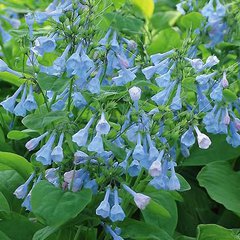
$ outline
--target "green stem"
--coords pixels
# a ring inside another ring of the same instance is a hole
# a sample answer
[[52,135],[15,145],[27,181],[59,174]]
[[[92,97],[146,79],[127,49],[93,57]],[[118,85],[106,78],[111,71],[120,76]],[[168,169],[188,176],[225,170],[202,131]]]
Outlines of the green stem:
[[70,87],[68,99],[68,103],[67,110],[70,111],[71,105],[71,98],[73,87],[74,78],[72,76],[70,83]]
[[78,226],[78,229],[75,235],[73,240],[77,240],[79,238],[81,230],[81,226],[82,225]]

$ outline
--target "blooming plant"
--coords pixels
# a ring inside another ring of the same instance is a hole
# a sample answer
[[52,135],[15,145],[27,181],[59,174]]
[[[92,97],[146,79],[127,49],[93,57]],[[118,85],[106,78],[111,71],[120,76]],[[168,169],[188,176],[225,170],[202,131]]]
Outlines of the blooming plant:
[[[0,201],[1,209],[0,233],[1,239],[25,240],[32,239],[86,239],[90,240],[101,239],[199,239],[239,239],[238,232],[231,229],[239,227],[239,169],[240,124],[239,71],[239,1],[173,1],[167,2],[148,0],[144,2],[136,0],[53,0],[52,2],[26,1],[27,11],[22,3],[4,2],[0,24],[0,44],[1,48],[0,71],[1,96],[0,155]],[[235,20],[236,26],[230,25]]]

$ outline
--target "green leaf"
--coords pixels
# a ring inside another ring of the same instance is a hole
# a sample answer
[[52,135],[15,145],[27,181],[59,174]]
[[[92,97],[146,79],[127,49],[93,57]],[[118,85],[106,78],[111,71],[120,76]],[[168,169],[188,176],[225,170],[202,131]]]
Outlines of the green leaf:
[[214,162],[207,165],[201,170],[197,177],[200,185],[206,189],[210,197],[214,200],[224,205],[228,209],[234,212],[240,217],[240,197],[239,190],[240,174],[232,170],[232,166],[229,162],[217,161],[219,162]]
[[196,12],[193,12],[189,13],[181,17],[180,21],[180,25],[186,29],[196,29],[200,27],[204,19],[204,18],[201,13]]
[[146,223],[151,223],[164,230],[169,233],[167,234],[173,235],[174,232],[177,224],[177,209],[176,204],[172,196],[169,192],[162,190],[157,190],[154,188],[149,186],[145,189],[144,193],[150,197],[158,204],[166,209],[169,213],[169,217],[163,216],[162,214],[158,214],[156,213],[152,215],[146,214],[143,213],[143,216]]
[[24,158],[16,154],[7,152],[0,152],[0,163],[9,167],[12,169],[16,170],[24,179],[27,179],[29,176],[33,171],[32,165]]
[[233,102],[237,100],[237,97],[235,93],[228,89],[224,89],[223,91],[223,95],[226,101],[229,102]]
[[150,202],[145,209],[141,211],[143,215],[146,218],[144,219],[149,219],[153,218],[157,215],[159,215],[163,217],[170,218],[170,215],[167,209],[163,207],[163,206],[152,199],[151,200]]
[[141,30],[144,24],[144,22],[143,21],[131,16],[123,16],[119,13],[115,13],[111,12],[113,13],[108,13],[104,15],[105,19],[111,24],[111,26],[119,31],[121,31],[133,33],[138,34],[142,34],[142,32]]
[[58,227],[46,226],[46,227],[41,229],[36,232],[35,233],[32,239],[33,240],[43,240],[47,239],[47,238],[58,230]]
[[13,193],[19,185],[23,184],[25,180],[19,175],[19,173],[14,170],[1,170],[0,173],[0,190],[6,199],[7,199],[8,203],[11,207],[12,209],[15,205],[14,204],[18,201],[14,195],[13,194]]
[[0,232],[0,239],[3,240],[11,240],[6,234],[1,231]]
[[0,213],[2,211],[8,213],[10,212],[10,208],[7,200],[1,191],[0,194]]
[[173,26],[181,15],[181,13],[177,11],[166,11],[162,12],[158,12],[153,15],[151,19],[151,23],[152,23],[154,28],[163,30],[161,29],[167,28]]
[[126,152],[121,148],[119,147],[115,144],[104,138],[103,139],[104,145],[105,145],[107,149],[113,152],[113,153],[116,157],[118,159],[124,160],[126,156]]
[[184,159],[181,165],[186,166],[198,166],[205,165],[212,162],[217,161],[224,161],[236,158],[240,155],[240,147],[236,148],[231,147],[226,141],[226,136],[224,135],[216,135],[208,134],[212,142],[211,146],[208,149],[204,150],[200,149],[196,143],[191,150],[191,153],[189,158]]
[[197,240],[235,240],[239,240],[239,237],[231,230],[218,225],[212,224],[202,224],[198,226],[198,231]]
[[16,140],[18,140],[24,139],[30,136],[26,133],[18,130],[14,130],[10,131],[7,135],[8,140],[9,139]]
[[124,222],[118,224],[119,226],[122,230],[121,236],[124,238],[128,238],[140,240],[173,240],[164,230],[157,227],[148,223],[143,222],[132,219],[125,219]]
[[51,90],[55,92],[59,92],[59,91],[63,90],[68,82],[68,78],[52,76],[48,75],[44,73],[39,73],[38,76],[38,82],[40,86],[43,90]]
[[132,1],[137,7],[141,9],[141,10],[145,16],[147,18],[151,18],[154,11],[154,0],[143,0],[145,1],[139,0],[132,0]]
[[184,177],[177,173],[178,174],[176,174],[180,182],[180,189],[177,191],[184,192],[182,191],[187,191],[191,189],[191,187],[187,181],[186,181]]
[[74,193],[69,191],[65,192],[46,181],[40,181],[34,188],[32,192],[31,198],[32,208],[33,213],[39,218],[44,220],[45,223],[50,226],[59,226],[65,223],[71,219],[77,216],[87,205],[91,201],[92,195],[91,190],[87,189],[82,190],[79,192]]
[[11,218],[6,219],[2,219],[0,222],[0,230],[6,234],[11,240],[32,240],[33,235],[40,227],[40,225],[35,223],[34,223],[24,216],[16,213],[12,213]]
[[66,121],[68,120],[67,115],[67,113],[62,111],[54,111],[56,112],[51,112],[44,114],[40,113],[36,113],[30,114],[25,117],[22,119],[22,123],[28,128],[31,129],[36,130],[44,128],[50,124],[51,124],[56,121]]
[[10,73],[6,72],[0,72],[0,81],[4,81],[14,85],[17,86],[19,86],[25,82],[24,79],[22,79]]
[[187,90],[188,91],[198,92],[197,91],[195,81],[196,80],[192,77],[188,77],[183,79],[182,84],[183,88]]
[[181,41],[180,36],[176,31],[171,28],[168,28],[161,31],[153,38],[152,42],[148,48],[147,50],[150,55],[153,54],[161,52],[165,52],[174,48],[180,47],[181,45]]

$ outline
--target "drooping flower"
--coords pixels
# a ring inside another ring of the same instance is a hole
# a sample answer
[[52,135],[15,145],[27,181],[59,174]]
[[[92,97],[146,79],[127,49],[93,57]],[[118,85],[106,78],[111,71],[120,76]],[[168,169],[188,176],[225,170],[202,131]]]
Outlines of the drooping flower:
[[134,103],[134,105],[137,112],[138,110],[138,102],[141,96],[141,89],[139,87],[135,87],[135,86],[129,89],[129,93],[131,98]]
[[13,111],[13,113],[17,116],[22,116],[22,117],[26,116],[26,109],[24,108],[24,104],[26,96],[27,87],[26,84],[25,84],[21,98],[20,102],[16,105]]
[[47,180],[49,182],[54,185],[54,186],[59,187],[60,180],[59,177],[58,170],[60,169],[56,168],[50,168],[46,170],[45,173],[45,177]]
[[51,165],[51,157],[52,147],[55,140],[56,134],[57,133],[52,133],[47,142],[36,154],[36,161],[40,162],[44,165]]
[[15,104],[16,104],[16,100],[18,96],[22,90],[24,86],[25,85],[21,85],[13,95],[0,103],[0,105],[2,105],[4,109],[12,113],[14,112]]
[[103,141],[100,133],[97,132],[95,136],[92,140],[88,146],[88,151],[93,151],[99,153],[100,153],[104,152]]
[[21,185],[14,191],[14,195],[19,199],[21,199],[25,198],[28,192],[28,187],[33,178],[34,178],[35,174],[36,173],[32,173],[25,183]]
[[110,191],[111,191],[109,187],[108,187],[106,191],[104,199],[100,204],[96,210],[96,214],[99,216],[104,217],[102,218],[106,218],[110,216],[110,208],[109,199]]
[[193,129],[194,128],[190,127],[189,128],[181,137],[181,143],[188,147],[188,148],[192,146],[195,142],[195,138],[193,133]]
[[24,103],[24,106],[27,111],[31,111],[37,109],[38,106],[35,100],[33,93],[33,88],[31,83],[29,87],[29,92],[26,99]]
[[128,185],[123,184],[123,188],[129,193],[133,196],[135,204],[138,205],[136,206],[142,210],[144,210],[149,203],[151,199],[151,198],[141,193],[137,193],[127,186]]
[[176,95],[174,97],[170,106],[171,109],[177,111],[177,110],[181,110],[182,108],[181,92],[181,84],[178,84],[177,91],[176,90]]
[[160,175],[162,171],[162,166],[161,162],[164,152],[164,150],[162,150],[159,155],[157,159],[154,161],[152,163],[149,169],[149,171],[148,171],[150,176],[155,177],[160,176]]
[[95,118],[95,116],[93,116],[89,121],[86,126],[82,129],[80,130],[72,136],[72,141],[76,143],[79,147],[83,146],[87,146],[86,145],[88,138],[88,133],[89,129],[91,126]]
[[56,39],[55,39],[57,35],[56,34],[54,35],[49,36],[51,37],[42,36],[38,37],[35,41],[35,46],[30,49],[37,55],[42,56],[43,56],[46,51],[46,53],[53,52],[55,50],[56,46]]
[[42,139],[48,135],[48,132],[45,132],[45,133],[36,138],[34,138],[28,141],[25,145],[25,147],[29,150],[27,151],[31,151],[35,149],[38,145]]
[[168,185],[169,190],[179,190],[180,188],[180,183],[178,178],[175,172],[174,165],[174,163],[172,162],[170,162],[171,174],[171,176],[169,180]]
[[118,192],[116,188],[114,191],[114,204],[111,209],[110,212],[110,218],[112,222],[121,221],[123,221],[125,217],[125,214],[122,208],[119,204]]
[[101,134],[99,135],[104,134],[108,134],[110,130],[110,126],[108,122],[106,120],[104,112],[102,112],[101,117],[96,126],[96,129],[97,133]]
[[200,132],[200,131],[197,126],[194,126],[195,132],[196,130],[197,136],[198,144],[201,149],[208,149],[211,144],[211,142],[210,138],[206,135]]
[[60,137],[59,138],[58,144],[57,145],[53,150],[51,154],[51,159],[52,157],[53,162],[57,163],[62,161],[64,156],[63,153],[63,151],[62,146],[64,137],[64,133],[61,133]]

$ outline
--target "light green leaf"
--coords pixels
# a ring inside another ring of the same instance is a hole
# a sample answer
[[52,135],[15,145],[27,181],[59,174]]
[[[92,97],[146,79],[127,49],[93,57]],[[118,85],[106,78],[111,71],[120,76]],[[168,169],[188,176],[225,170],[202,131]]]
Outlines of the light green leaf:
[[186,29],[188,30],[191,29],[196,29],[200,27],[204,19],[204,18],[201,13],[196,12],[193,12],[189,13],[181,17],[180,21],[180,25]]
[[65,223],[78,215],[87,205],[91,201],[92,195],[91,190],[87,189],[82,190],[78,192],[73,193],[68,191],[66,192],[54,186],[46,181],[40,181],[34,188],[32,192],[32,196],[31,200],[33,213],[40,219],[44,220],[45,223],[50,226],[59,226]]
[[56,112],[51,112],[44,114],[40,113],[36,113],[30,114],[23,118],[22,121],[22,122],[27,128],[35,130],[41,129],[56,121],[64,121],[68,120],[66,112],[58,111],[54,111]]
[[32,165],[24,158],[16,154],[7,152],[0,152],[0,163],[9,167],[12,169],[16,170],[24,179],[27,179],[29,176],[33,171]]
[[177,11],[166,11],[162,12],[158,12],[153,15],[151,19],[151,23],[152,23],[154,28],[162,30],[162,29],[167,28],[173,26],[181,15],[181,13]]
[[144,14],[146,18],[151,18],[154,10],[154,0],[143,0],[145,1],[139,0],[132,0],[135,5],[139,8],[140,8],[143,13]]
[[178,33],[174,30],[172,28],[168,28],[161,31],[153,38],[152,42],[148,48],[147,50],[149,54],[152,54],[165,52],[174,48],[180,47],[181,45],[181,39],[179,33]]
[[18,130],[14,130],[10,131],[7,135],[8,140],[9,139],[16,140],[18,140],[24,139],[30,136],[26,133]]

